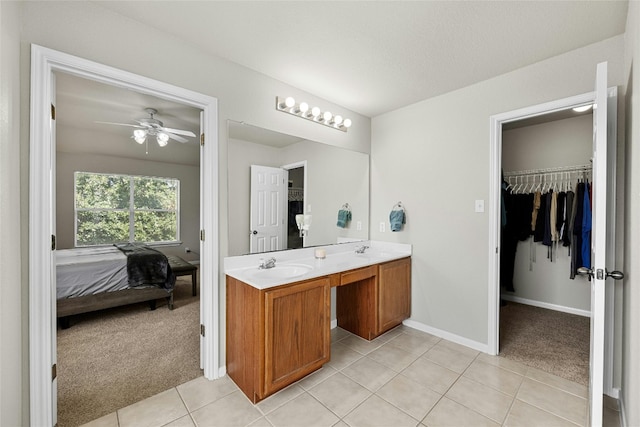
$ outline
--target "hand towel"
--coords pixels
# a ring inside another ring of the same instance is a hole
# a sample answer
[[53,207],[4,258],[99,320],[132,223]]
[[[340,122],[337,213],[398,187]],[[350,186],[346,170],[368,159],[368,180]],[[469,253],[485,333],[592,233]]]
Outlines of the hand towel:
[[337,226],[341,228],[345,228],[348,222],[351,221],[351,211],[344,209],[340,209],[338,213],[338,215]]
[[390,221],[390,231],[394,232],[397,231],[401,231],[402,225],[406,223],[405,213],[404,210],[392,210],[389,217]]

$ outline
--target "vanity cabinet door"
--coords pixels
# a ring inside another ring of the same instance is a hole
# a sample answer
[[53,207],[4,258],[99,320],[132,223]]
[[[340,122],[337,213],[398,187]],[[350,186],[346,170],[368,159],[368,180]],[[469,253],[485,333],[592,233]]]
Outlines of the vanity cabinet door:
[[410,316],[411,300],[411,262],[410,258],[404,258],[402,259],[393,261],[379,265],[378,288],[378,302],[377,333],[378,335],[400,324],[402,321]]
[[330,281],[328,276],[293,285],[265,291],[265,396],[270,394],[301,378],[319,368],[330,359]]

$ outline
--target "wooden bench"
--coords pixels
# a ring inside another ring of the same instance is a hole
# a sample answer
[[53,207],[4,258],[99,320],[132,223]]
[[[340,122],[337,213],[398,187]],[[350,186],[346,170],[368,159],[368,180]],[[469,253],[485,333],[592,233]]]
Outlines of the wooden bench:
[[192,275],[192,295],[195,296],[197,295],[197,266],[190,263],[177,256],[171,255],[167,255],[168,262],[172,270],[176,277],[181,276],[188,275]]

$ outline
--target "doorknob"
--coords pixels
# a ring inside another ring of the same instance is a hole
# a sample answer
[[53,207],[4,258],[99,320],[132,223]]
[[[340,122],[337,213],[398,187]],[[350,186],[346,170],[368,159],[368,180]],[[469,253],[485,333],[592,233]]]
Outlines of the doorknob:
[[594,274],[592,269],[585,267],[580,267],[577,269],[577,273],[580,275],[586,275],[592,277],[593,277]]
[[258,231],[257,230],[253,230],[251,233],[251,234],[256,235],[258,234]]
[[609,277],[613,278],[615,280],[620,280],[624,278],[624,273],[620,272],[620,271],[615,270],[611,272],[607,272],[606,276]]
[[[606,277],[610,277],[614,279],[615,280],[620,280],[624,278],[624,274],[623,273],[619,271],[615,271],[609,272],[605,270],[606,272]],[[594,271],[593,270],[586,267],[580,267],[577,269],[577,273],[581,275],[587,275],[591,277],[595,276],[594,275]],[[602,279],[602,270],[598,270],[598,279]]]

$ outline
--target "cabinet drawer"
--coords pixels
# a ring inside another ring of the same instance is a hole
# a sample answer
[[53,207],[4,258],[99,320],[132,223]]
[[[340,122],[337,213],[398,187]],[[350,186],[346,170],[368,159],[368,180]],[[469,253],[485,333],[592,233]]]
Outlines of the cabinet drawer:
[[344,285],[360,281],[377,275],[378,265],[373,265],[368,267],[363,268],[349,271],[341,274],[340,285]]

